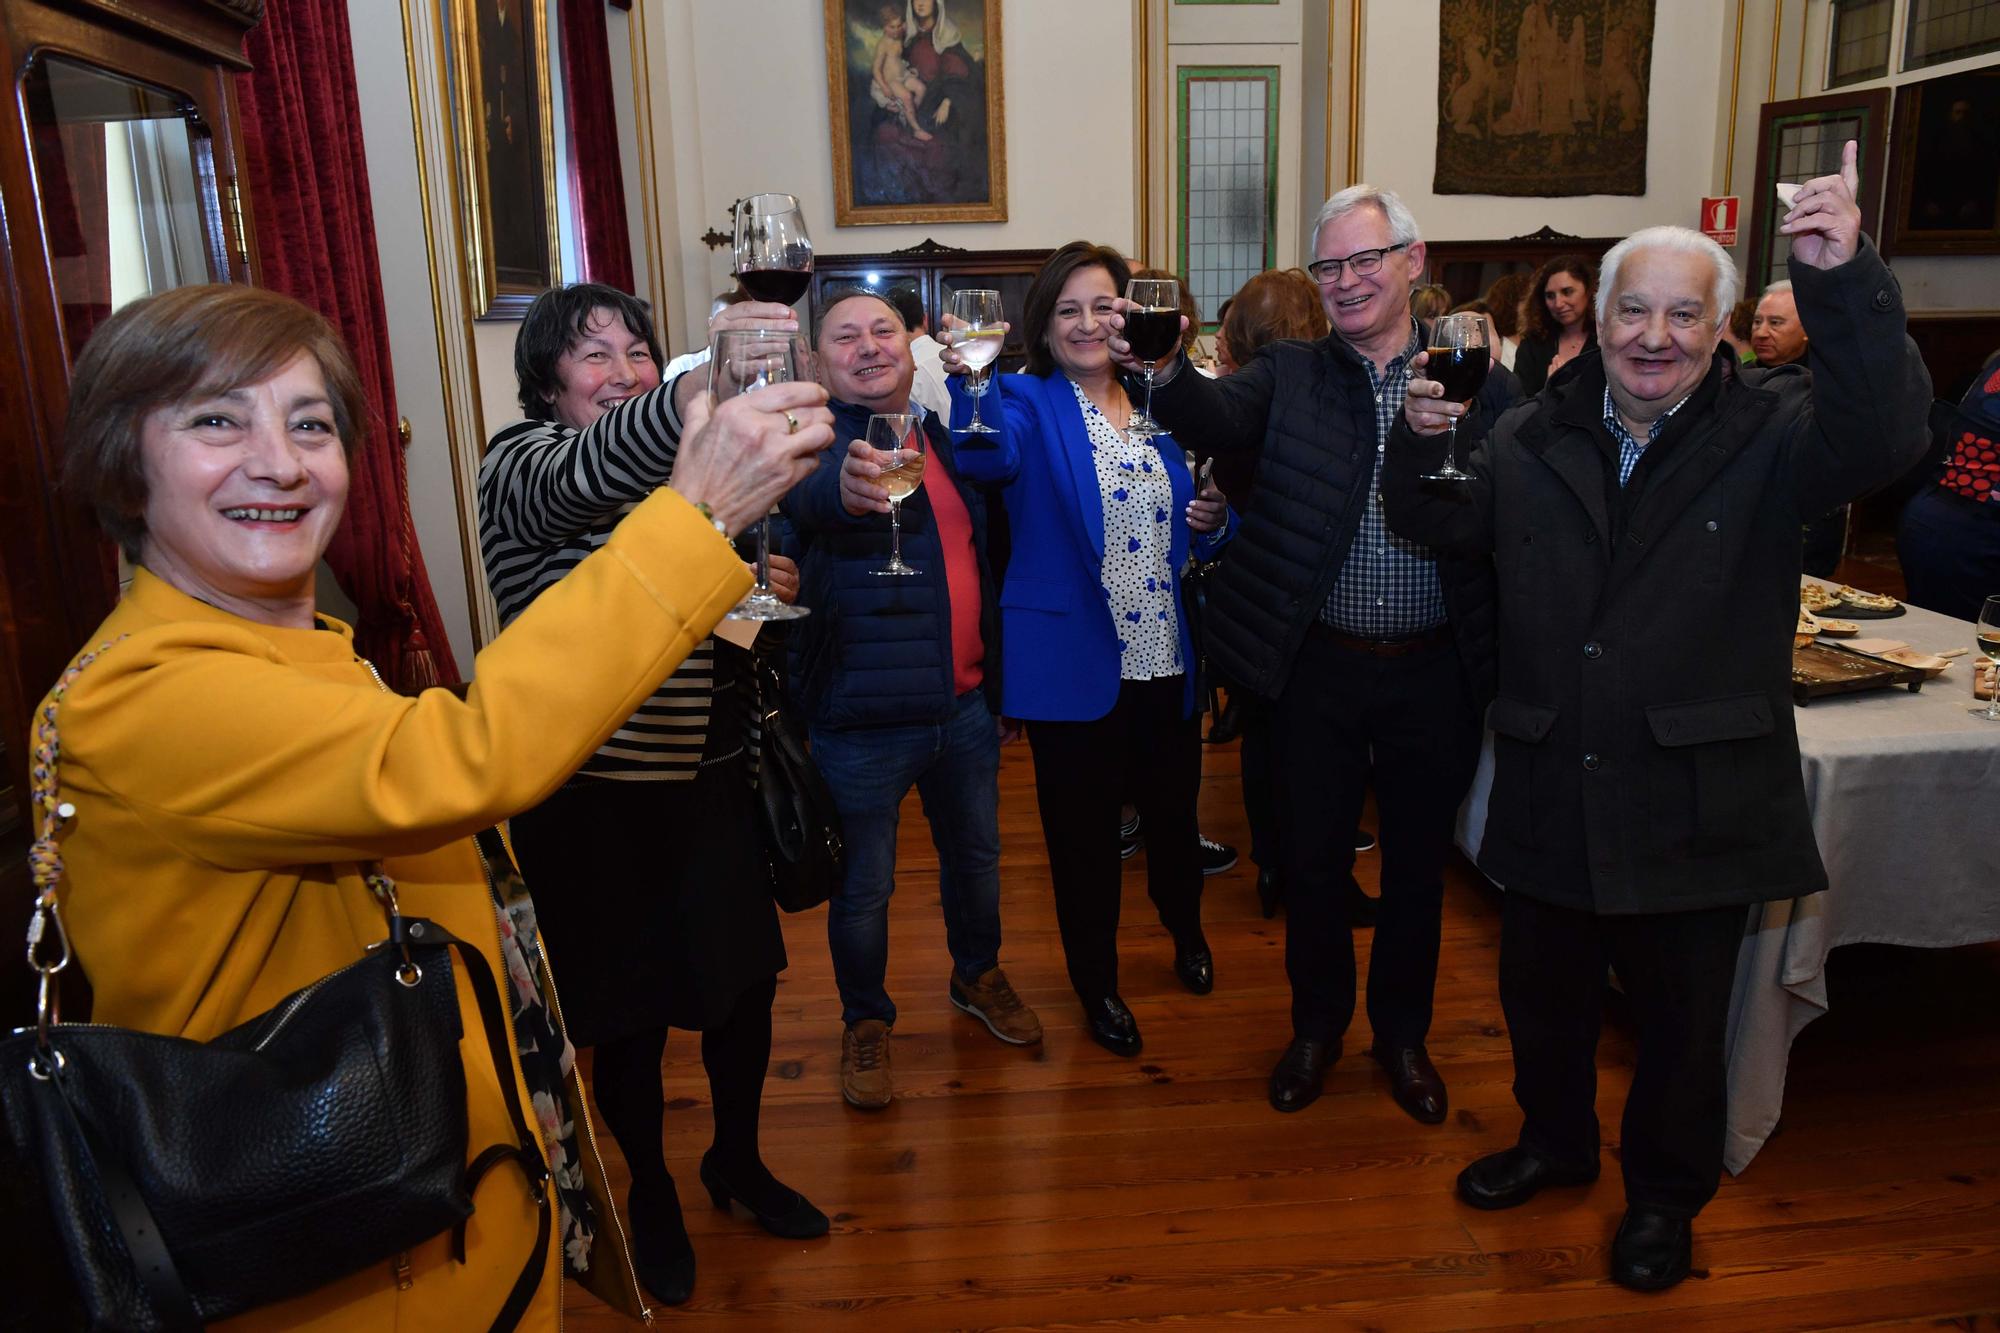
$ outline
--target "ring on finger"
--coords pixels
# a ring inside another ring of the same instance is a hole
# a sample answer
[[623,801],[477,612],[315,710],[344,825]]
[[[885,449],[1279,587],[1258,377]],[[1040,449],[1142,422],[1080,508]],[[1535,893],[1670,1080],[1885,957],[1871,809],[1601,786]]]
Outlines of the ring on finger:
[[785,411],[784,416],[787,422],[787,435],[795,434],[799,428],[800,423],[794,414],[789,411]]

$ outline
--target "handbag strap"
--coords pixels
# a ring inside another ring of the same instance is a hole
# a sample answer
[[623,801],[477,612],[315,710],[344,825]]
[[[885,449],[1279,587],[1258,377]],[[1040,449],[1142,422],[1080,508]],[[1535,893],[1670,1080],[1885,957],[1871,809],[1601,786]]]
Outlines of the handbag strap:
[[81,1138],[84,1156],[97,1175],[113,1221],[133,1261],[134,1270],[151,1307],[167,1333],[193,1333],[203,1328],[203,1320],[164,1242],[158,1223],[119,1155],[109,1147],[89,1120],[77,1112],[59,1071],[51,1080],[57,1092],[57,1101]]

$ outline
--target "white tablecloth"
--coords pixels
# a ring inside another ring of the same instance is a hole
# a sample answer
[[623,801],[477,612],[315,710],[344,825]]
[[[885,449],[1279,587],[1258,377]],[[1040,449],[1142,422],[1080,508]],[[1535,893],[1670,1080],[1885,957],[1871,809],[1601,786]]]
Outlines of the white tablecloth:
[[[1914,694],[1902,689],[1820,699],[1795,710],[1807,798],[1830,886],[1825,893],[1753,907],[1739,957],[1727,1039],[1729,1103],[1725,1164],[1740,1174],[1761,1148],[1780,1118],[1789,1048],[1799,1031],[1829,1008],[1824,971],[1827,954],[1841,944],[1872,942],[1936,948],[2000,939],[2000,725],[1971,717],[1972,653]],[[1896,638],[1924,651],[1973,646],[1973,626],[1912,607],[1901,617],[1863,622],[1862,636]],[[1458,822],[1458,845],[1475,858],[1483,836],[1494,767],[1490,734]]]

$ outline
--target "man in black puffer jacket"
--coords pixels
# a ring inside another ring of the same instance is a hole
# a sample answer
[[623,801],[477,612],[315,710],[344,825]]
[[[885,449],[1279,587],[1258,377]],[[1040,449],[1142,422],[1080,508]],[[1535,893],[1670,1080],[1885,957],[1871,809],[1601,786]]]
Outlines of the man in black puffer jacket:
[[[1215,381],[1184,370],[1178,358],[1156,373],[1152,414],[1197,453],[1256,452],[1255,490],[1209,597],[1208,653],[1226,676],[1272,701],[1282,787],[1279,814],[1287,909],[1286,966],[1292,989],[1292,1040],[1271,1075],[1270,1100],[1279,1111],[1297,1111],[1316,1099],[1355,1009],[1356,965],[1344,894],[1366,787],[1372,779],[1380,813],[1381,898],[1368,984],[1371,1055],[1386,1068],[1397,1104],[1425,1124],[1445,1119],[1447,1090],[1425,1051],[1438,960],[1443,868],[1457,809],[1477,761],[1481,715],[1492,677],[1492,582],[1487,558],[1450,561],[1387,532],[1377,498],[1382,444],[1402,404],[1413,357],[1425,346],[1407,300],[1426,258],[1415,221],[1394,193],[1359,184],[1329,198],[1318,216],[1311,264],[1333,331],[1319,342],[1274,342],[1234,375]],[[1514,395],[1509,376],[1491,376],[1459,444],[1466,451]],[[1118,340],[1112,350],[1130,368],[1129,348]]]
[[[917,786],[940,858],[940,895],[953,967],[948,999],[1010,1045],[1040,1042],[1040,1021],[1015,993],[1001,968],[997,822],[999,621],[993,574],[987,556],[987,508],[981,491],[958,478],[949,432],[910,399],[914,370],[902,317],[881,293],[854,288],[825,298],[816,333],[835,416],[836,444],[815,473],[789,494],[783,506],[802,539],[800,602],[814,612],[797,627],[794,687],[804,706],[815,757],[842,817],[847,859],[843,883],[828,905],[829,944],[843,1006],[842,1093],[850,1104],[870,1110],[887,1105],[892,1096],[887,1040],[897,1012],[886,988],[888,903],[893,887],[899,803]],[[892,550],[887,494],[876,482],[879,458],[864,443],[871,415],[916,413],[928,443],[922,481],[901,504],[901,550],[914,576],[881,577]]]

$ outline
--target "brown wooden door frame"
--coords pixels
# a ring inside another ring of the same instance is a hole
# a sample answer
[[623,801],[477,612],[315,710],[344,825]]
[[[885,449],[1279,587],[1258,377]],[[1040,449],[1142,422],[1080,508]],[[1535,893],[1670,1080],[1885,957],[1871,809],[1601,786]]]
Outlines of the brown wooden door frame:
[[[8,762],[0,786],[11,785],[13,804],[33,836],[27,781],[31,710],[110,608],[117,593],[104,540],[90,512],[59,489],[60,445],[72,356],[63,332],[53,266],[45,236],[24,79],[36,58],[57,55],[174,93],[204,134],[206,150],[195,153],[204,192],[212,278],[251,282],[251,238],[237,227],[229,196],[239,174],[241,131],[230,74],[246,67],[241,38],[261,13],[261,0],[149,0],[143,7],[118,0],[0,0],[0,50],[9,78],[9,114],[0,129],[0,305],[0,335],[11,345],[0,360],[0,497],[0,735]],[[19,836],[0,841],[0,933],[25,918],[27,880]],[[8,950],[5,971],[19,970],[18,951]]]

